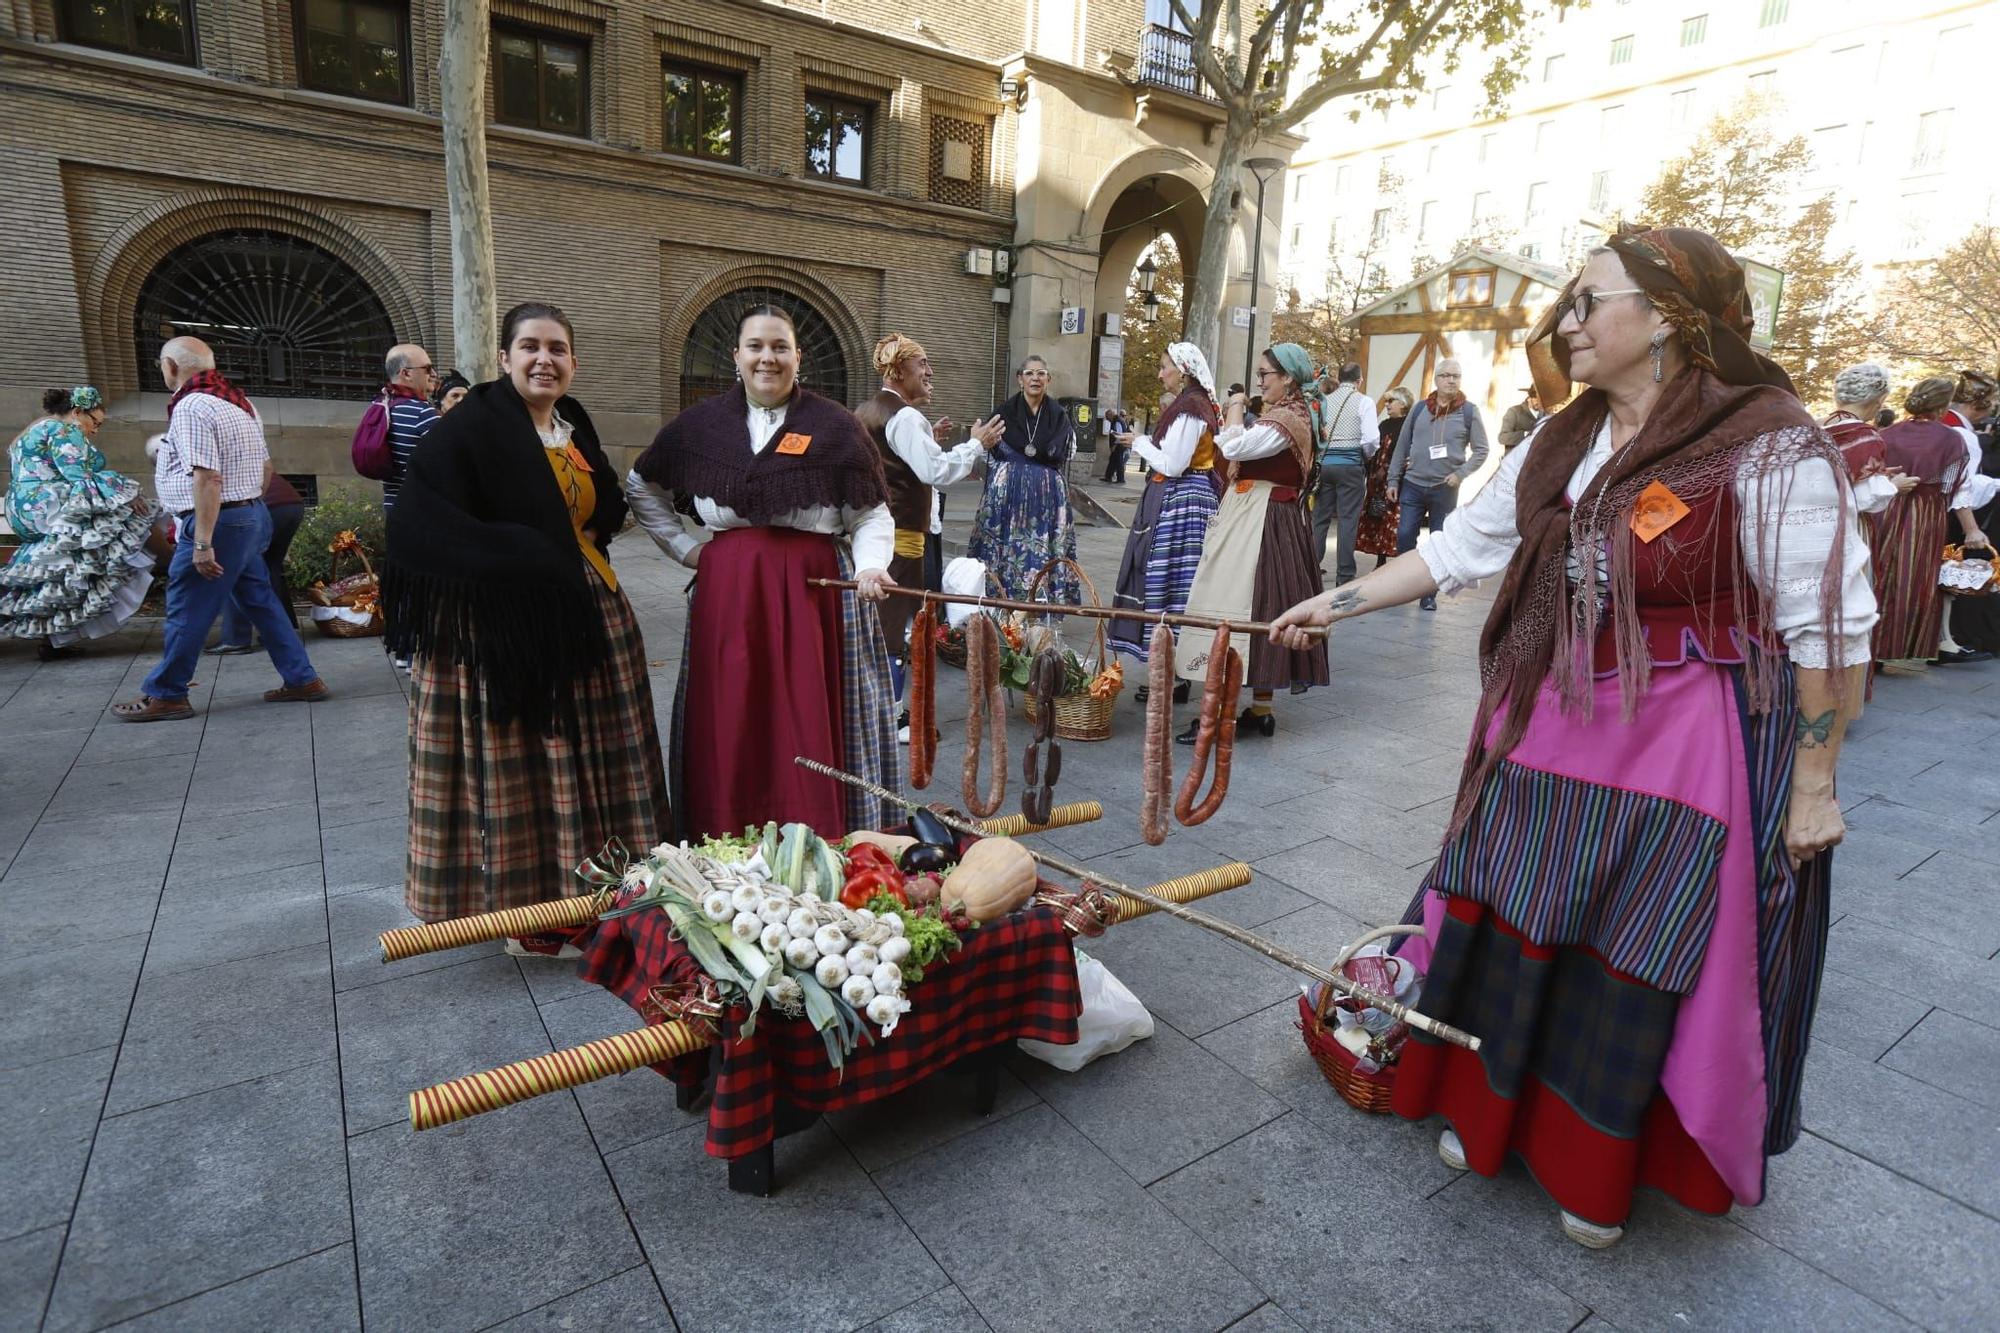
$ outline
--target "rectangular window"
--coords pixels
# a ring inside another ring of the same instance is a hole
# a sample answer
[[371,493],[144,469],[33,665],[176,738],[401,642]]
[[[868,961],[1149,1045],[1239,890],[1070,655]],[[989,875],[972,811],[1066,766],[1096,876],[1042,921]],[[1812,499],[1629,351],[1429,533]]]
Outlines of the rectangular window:
[[58,32],[64,41],[178,63],[195,63],[193,0],[57,0]]
[[1766,28],[1783,23],[1788,18],[1789,0],[1762,0],[1758,28]]
[[1346,165],[1341,165],[1336,168],[1335,177],[1335,193],[1339,195],[1346,195],[1350,188],[1351,178],[1350,167]]
[[1815,168],[1822,171],[1835,171],[1852,165],[1850,143],[1852,133],[1846,124],[1818,128],[1812,132],[1811,144]]
[[807,169],[817,177],[857,184],[866,184],[873,108],[867,104],[820,94],[809,94],[806,100]]
[[1923,251],[1929,238],[1930,219],[1936,209],[1937,199],[1936,193],[1927,191],[1902,195],[1900,250],[1907,255],[1916,255]]
[[496,26],[492,44],[496,115],[500,123],[561,133],[581,135],[587,132],[588,46],[584,39]]
[[1536,182],[1529,185],[1525,218],[1526,225],[1532,228],[1543,221],[1548,193],[1548,186],[1546,182]]
[[302,0],[296,11],[300,84],[304,87],[340,95],[392,103],[409,102],[407,71],[407,5],[366,0]]
[[1449,308],[1483,307],[1492,305],[1496,271],[1491,269],[1455,273],[1450,274],[1447,303]]
[[1680,46],[1684,48],[1701,45],[1706,39],[1707,15],[1703,14],[1683,19],[1680,32]]
[[1622,138],[1624,114],[1624,104],[1616,104],[1602,108],[1600,112],[1600,144],[1606,146],[1616,146]]
[[1535,134],[1535,152],[1538,157],[1553,147],[1556,121],[1552,120],[1544,120],[1537,124]]
[[1562,71],[1561,64],[1563,57],[1560,53],[1545,58],[1543,68],[1542,82],[1551,83],[1556,82]]
[[1296,253],[1300,246],[1302,237],[1302,225],[1293,225],[1290,236],[1289,247],[1292,252]]
[[1301,202],[1306,176],[1301,173],[1293,175],[1292,182],[1292,202],[1296,203]]
[[1607,170],[1592,173],[1589,201],[1589,205],[1593,212],[1602,213],[1609,209],[1612,189],[1612,173]]
[[1498,133],[1493,133],[1482,134],[1478,142],[1477,157],[1477,162],[1482,165],[1487,164],[1494,154],[1497,145]]
[[1769,97],[1775,93],[1775,70],[1765,70],[1749,74],[1747,81],[1748,91],[1754,97]]
[[1635,41],[1634,35],[1626,35],[1613,39],[1611,46],[1609,63],[1613,66],[1628,64],[1633,60]]
[[1694,121],[1695,89],[1682,89],[1669,94],[1668,121],[1670,128],[1683,129],[1691,127]]
[[741,76],[699,67],[668,63],[663,65],[664,148],[667,152],[723,161],[736,161],[739,155],[738,128],[742,98]]
[[1426,164],[1425,169],[1427,175],[1433,175],[1437,172],[1441,149],[1441,144],[1431,144],[1426,151]]
[[1446,99],[1450,91],[1450,85],[1443,85],[1433,90],[1431,102],[1433,112],[1442,110]]
[[1418,234],[1418,240],[1422,242],[1431,239],[1433,232],[1434,218],[1437,208],[1437,201],[1431,200],[1422,203],[1420,207]]
[[1374,211],[1371,224],[1371,244],[1380,245],[1387,241],[1392,211],[1386,207]]
[[1978,49],[1972,25],[1960,25],[1941,30],[1933,53],[1931,75],[1934,79],[1954,80],[1970,76],[1972,57]]
[[1491,214],[1492,198],[1491,192],[1485,191],[1476,192],[1472,200],[1471,222],[1475,228]]
[[930,199],[935,202],[970,208],[983,208],[987,205],[986,188],[988,123],[935,114],[930,117]]
[[1952,113],[1949,108],[1920,114],[1918,118],[1917,134],[1909,169],[1914,172],[1936,170],[1943,164],[1947,145],[1947,134]]

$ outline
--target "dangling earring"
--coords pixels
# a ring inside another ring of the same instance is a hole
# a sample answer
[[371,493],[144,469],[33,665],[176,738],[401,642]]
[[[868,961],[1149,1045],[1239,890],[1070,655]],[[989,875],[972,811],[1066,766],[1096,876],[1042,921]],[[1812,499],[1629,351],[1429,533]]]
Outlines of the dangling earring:
[[1663,381],[1664,350],[1669,334],[1669,330],[1662,328],[1653,335],[1650,341],[1650,353],[1653,370],[1653,379],[1656,384]]

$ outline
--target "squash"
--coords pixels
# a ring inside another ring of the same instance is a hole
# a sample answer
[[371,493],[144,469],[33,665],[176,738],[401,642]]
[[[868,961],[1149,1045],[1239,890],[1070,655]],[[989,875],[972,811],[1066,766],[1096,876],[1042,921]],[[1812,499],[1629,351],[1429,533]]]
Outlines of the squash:
[[944,879],[941,898],[946,907],[962,906],[973,921],[982,923],[996,920],[1022,908],[1033,895],[1036,885],[1035,862],[1028,851],[1010,838],[992,837],[972,843],[963,853],[957,867]]
[[909,848],[917,844],[918,839],[909,836],[892,834],[869,830],[852,833],[847,840],[850,845],[866,843],[880,847],[887,853],[892,861],[896,860]]

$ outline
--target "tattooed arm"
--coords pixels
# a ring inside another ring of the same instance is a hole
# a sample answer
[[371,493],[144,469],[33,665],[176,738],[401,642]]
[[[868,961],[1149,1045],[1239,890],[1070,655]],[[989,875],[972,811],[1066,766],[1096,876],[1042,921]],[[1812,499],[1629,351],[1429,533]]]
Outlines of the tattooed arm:
[[1796,750],[1786,830],[1787,847],[1795,864],[1839,843],[1846,832],[1834,785],[1836,763],[1848,721],[1857,714],[1868,668],[1861,666],[1843,670],[1796,667],[1797,707],[1794,723]]
[[1274,641],[1293,650],[1310,647],[1314,639],[1305,632],[1309,628],[1330,626],[1334,622],[1435,594],[1439,588],[1426,561],[1415,551],[1405,553],[1352,582],[1314,596],[1294,606],[1275,621]]

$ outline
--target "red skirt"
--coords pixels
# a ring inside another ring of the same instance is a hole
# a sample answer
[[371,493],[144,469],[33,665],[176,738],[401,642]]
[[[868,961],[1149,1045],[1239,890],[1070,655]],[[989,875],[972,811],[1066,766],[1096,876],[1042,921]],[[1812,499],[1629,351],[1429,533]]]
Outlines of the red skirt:
[[710,834],[736,834],[769,821],[804,823],[829,839],[846,834],[844,798],[837,782],[810,773],[793,762],[800,754],[839,767],[842,756],[842,618],[838,591],[807,586],[810,578],[840,578],[836,549],[830,537],[781,526],[721,530],[702,552],[690,621],[681,742],[681,830],[691,840]]

